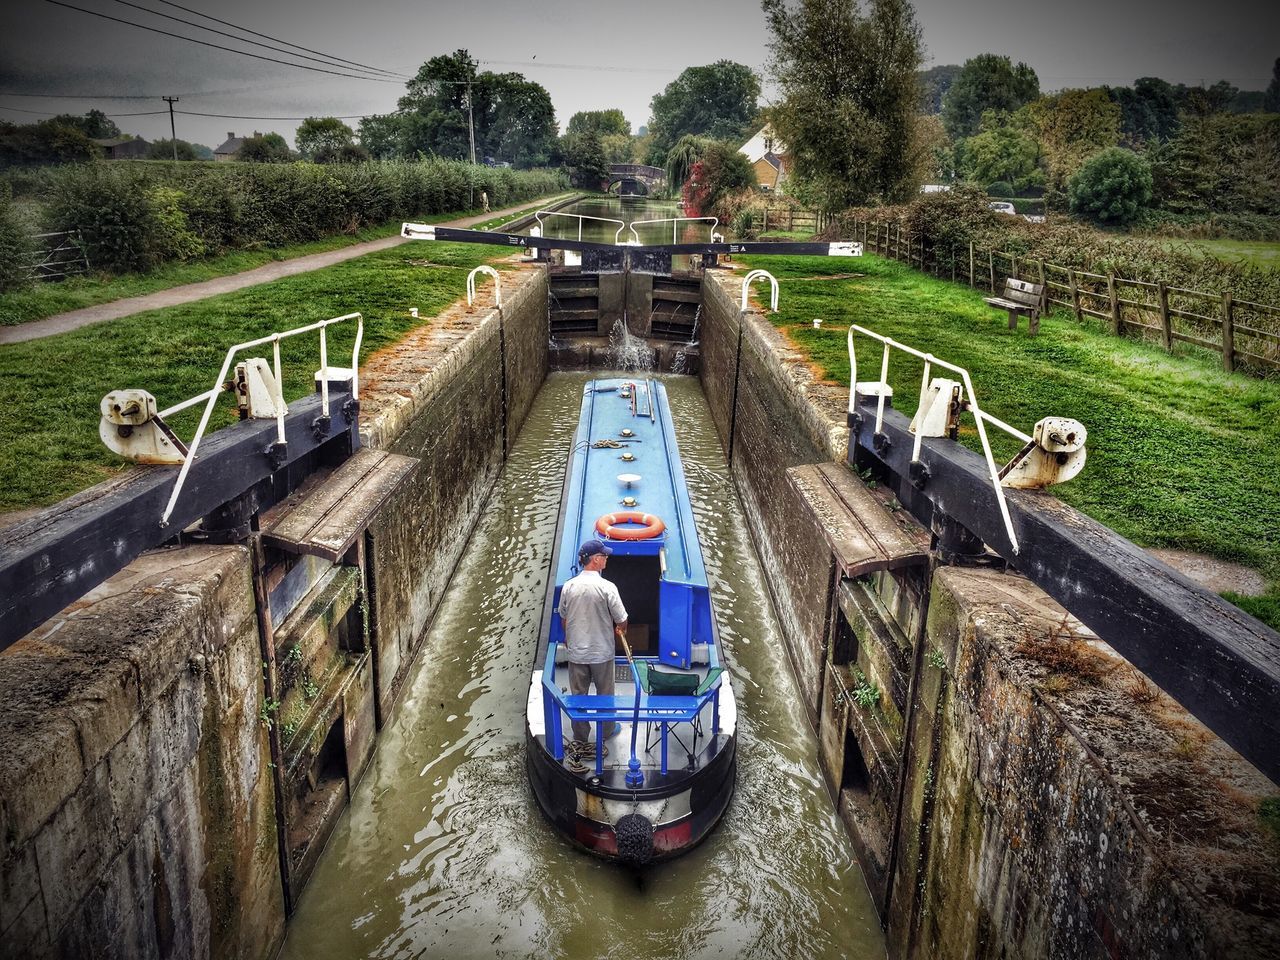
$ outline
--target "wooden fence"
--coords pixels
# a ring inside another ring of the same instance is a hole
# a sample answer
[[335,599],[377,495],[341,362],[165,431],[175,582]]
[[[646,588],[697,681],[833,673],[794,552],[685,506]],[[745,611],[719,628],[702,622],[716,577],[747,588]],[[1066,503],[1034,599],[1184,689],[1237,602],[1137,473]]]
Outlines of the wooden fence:
[[1081,270],[1000,251],[978,248],[971,242],[967,249],[954,246],[940,252],[925,236],[903,233],[900,224],[854,220],[854,239],[862,239],[865,249],[905,263],[927,273],[998,293],[1008,276],[1044,285],[1043,308],[1046,313],[1055,305],[1069,309],[1079,321],[1088,316],[1106,322],[1117,337],[1133,331],[1172,352],[1174,343],[1186,343],[1220,354],[1224,371],[1263,372],[1280,368],[1280,307],[1235,299],[1230,291],[1211,293]]
[[819,211],[809,211],[783,206],[770,206],[765,208],[761,233],[766,233],[771,225],[774,230],[803,230],[815,234],[824,229],[829,222],[830,216]]

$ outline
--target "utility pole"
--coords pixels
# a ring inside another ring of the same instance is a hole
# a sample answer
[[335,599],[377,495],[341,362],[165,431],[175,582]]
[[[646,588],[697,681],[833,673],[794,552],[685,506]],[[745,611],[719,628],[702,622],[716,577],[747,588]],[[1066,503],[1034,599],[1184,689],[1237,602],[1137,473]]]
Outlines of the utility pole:
[[180,97],[173,97],[165,96],[161,98],[168,103],[171,122],[171,143],[173,158],[174,162],[178,160],[176,145],[176,133],[173,104],[180,101]]
[[[472,88],[472,79],[468,77],[466,89],[469,125],[470,149],[470,162],[474,168],[476,161]],[[473,173],[468,173],[469,189],[469,208],[474,208],[474,194]]]

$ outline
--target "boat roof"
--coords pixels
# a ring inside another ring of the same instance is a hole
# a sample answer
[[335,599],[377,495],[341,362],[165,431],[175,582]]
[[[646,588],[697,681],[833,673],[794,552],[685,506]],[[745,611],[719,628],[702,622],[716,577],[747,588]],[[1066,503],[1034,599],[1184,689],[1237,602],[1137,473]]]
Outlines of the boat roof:
[[[664,550],[667,582],[706,586],[707,580],[665,388],[660,381],[641,378],[595,379],[584,386],[580,418],[569,468],[565,513],[555,580],[560,585],[577,573],[577,552],[581,543],[593,538],[604,539],[617,555],[652,555]],[[612,540],[597,534],[596,523],[601,516],[629,510],[657,516],[667,527],[661,536],[645,540]],[[623,504],[624,497],[634,497],[635,506]],[[628,452],[634,459],[622,459]]]

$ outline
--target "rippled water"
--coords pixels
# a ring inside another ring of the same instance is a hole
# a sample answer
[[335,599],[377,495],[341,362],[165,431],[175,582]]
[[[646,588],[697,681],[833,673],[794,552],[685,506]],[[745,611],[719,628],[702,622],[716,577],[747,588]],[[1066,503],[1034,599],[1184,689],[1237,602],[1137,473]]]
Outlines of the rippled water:
[[542,389],[431,629],[413,678],[298,907],[282,957],[519,957],[883,957],[884,944],[861,873],[820,778],[814,737],[807,726],[717,437],[695,378],[665,378],[725,647],[739,702],[738,789],[725,819],[694,852],[638,874],[577,852],[544,822],[526,783],[523,764],[523,717],[555,527],[557,502],[586,374],[553,374]]

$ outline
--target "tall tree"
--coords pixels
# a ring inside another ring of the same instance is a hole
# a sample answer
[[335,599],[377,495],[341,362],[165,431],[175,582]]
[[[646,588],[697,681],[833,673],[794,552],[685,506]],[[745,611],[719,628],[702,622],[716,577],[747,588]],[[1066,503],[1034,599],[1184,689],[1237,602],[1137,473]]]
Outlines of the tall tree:
[[925,114],[941,114],[943,99],[961,70],[961,66],[957,64],[951,65],[939,65],[920,72],[919,77],[921,88],[921,109]]
[[1035,125],[1048,167],[1049,185],[1053,190],[1064,191],[1069,180],[1093,153],[1118,145],[1121,115],[1120,107],[1114,103],[1103,88],[1069,90],[1042,98],[1029,105],[1028,110]]
[[386,160],[406,155],[403,118],[397,114],[372,115],[361,118],[359,125],[359,142],[375,159]]
[[1143,77],[1135,81],[1133,87],[1114,88],[1109,91],[1112,98],[1121,108],[1121,130],[1127,141],[1136,145],[1156,140],[1166,141],[1176,134],[1178,126],[1178,104],[1174,89],[1169,83],[1159,78]]
[[760,82],[750,67],[728,60],[720,60],[713,64],[686,68],[679,77],[651,99],[651,118],[648,128],[655,138],[650,152],[663,157],[673,144],[684,134],[702,135],[714,139],[740,140],[757,117]]
[[121,137],[122,133],[118,126],[100,110],[94,109],[81,116],[63,114],[50,118],[49,123],[74,129],[92,139],[112,139]]
[[[466,50],[458,50],[447,56],[433,57],[421,67],[398,104],[399,129],[397,139],[400,152],[411,156],[421,153],[468,160],[471,154],[471,126],[474,122],[476,161],[488,155],[522,167],[547,163],[555,143],[555,116],[549,93],[544,88],[516,73],[495,74],[477,71],[477,63]],[[371,126],[371,132],[387,132]]]
[[354,144],[354,133],[350,127],[335,117],[308,117],[300,124],[295,135],[295,140],[298,151],[304,159],[317,162],[330,162],[338,159],[346,148]]
[[631,135],[631,126],[621,109],[613,108],[612,109],[593,111],[581,111],[571,116],[566,129],[566,134],[582,134],[592,129],[602,137],[613,135]]
[[1280,56],[1273,63],[1273,77],[1265,93],[1264,108],[1267,112],[1280,113]]
[[986,53],[966,61],[943,98],[942,111],[943,121],[949,135],[956,139],[972,136],[979,131],[983,113],[989,111],[1012,112],[1038,98],[1040,94],[1038,78],[1034,70],[1024,63],[1013,64],[1009,57]]
[[894,201],[906,199],[918,190],[921,146],[916,120],[919,97],[917,74],[921,58],[921,34],[910,3],[904,0],[762,0],[771,34],[771,71],[783,97],[770,114],[772,125],[787,149],[794,177],[810,188],[826,209],[837,210],[874,200]]

